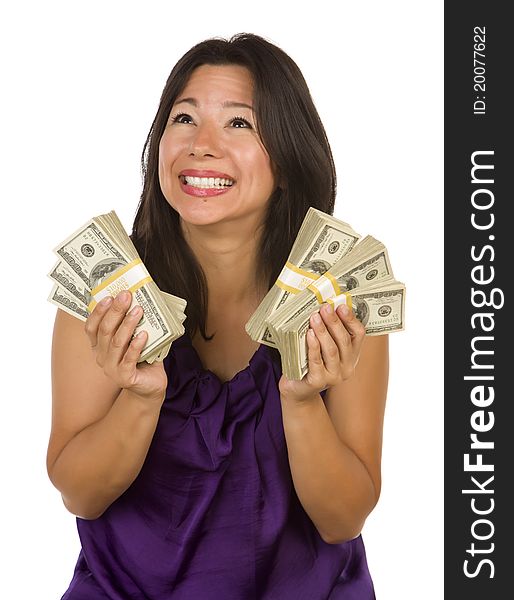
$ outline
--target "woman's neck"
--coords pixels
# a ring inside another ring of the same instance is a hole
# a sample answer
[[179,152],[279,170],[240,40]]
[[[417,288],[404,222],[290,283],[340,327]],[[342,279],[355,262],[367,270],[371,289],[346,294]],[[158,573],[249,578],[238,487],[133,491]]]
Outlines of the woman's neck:
[[206,277],[209,294],[209,305],[220,305],[231,306],[243,303],[255,303],[260,301],[267,290],[264,282],[258,280],[258,274],[257,269],[259,244],[262,228],[250,227],[245,227],[240,224],[227,224],[205,227],[192,226],[188,224],[181,223],[185,238],[202,268]]

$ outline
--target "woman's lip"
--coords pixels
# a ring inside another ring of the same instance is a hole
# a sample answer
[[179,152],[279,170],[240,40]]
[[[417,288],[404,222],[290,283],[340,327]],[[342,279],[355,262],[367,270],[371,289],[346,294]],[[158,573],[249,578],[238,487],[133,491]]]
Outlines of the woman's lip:
[[228,174],[212,170],[185,169],[180,172],[178,176],[201,177],[208,177],[229,179],[235,181],[234,177]]
[[206,197],[217,196],[225,193],[232,189],[233,186],[228,186],[220,188],[203,188],[195,187],[183,182],[179,176],[180,185],[183,192],[189,195],[197,197]]

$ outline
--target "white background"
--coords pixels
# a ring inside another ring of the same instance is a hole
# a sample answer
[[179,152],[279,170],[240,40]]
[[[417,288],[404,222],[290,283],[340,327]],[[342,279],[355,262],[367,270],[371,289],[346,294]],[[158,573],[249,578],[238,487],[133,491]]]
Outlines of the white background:
[[378,600],[432,600],[443,597],[443,480],[442,359],[443,320],[442,271],[443,241],[443,1],[283,2],[265,0],[249,3],[221,0],[217,2],[64,2],[13,2],[0,18],[1,102],[0,116],[3,229],[0,237],[4,272],[0,442],[2,466],[1,595],[10,599],[58,600],[70,581],[80,546],[73,516],[66,511],[46,475],[45,460],[51,418],[50,347],[55,307],[45,301],[52,285],[46,275],[55,261],[51,249],[90,217],[115,209],[129,232],[141,190],[140,155],[168,73],[183,53],[200,40],[245,31],[260,34],[284,49],[301,67],[325,126],[335,158],[339,184],[335,215],[350,223],[360,234],[372,234],[387,245],[397,279],[407,284],[407,330],[390,336],[391,368],[384,438],[382,496],[363,533]]

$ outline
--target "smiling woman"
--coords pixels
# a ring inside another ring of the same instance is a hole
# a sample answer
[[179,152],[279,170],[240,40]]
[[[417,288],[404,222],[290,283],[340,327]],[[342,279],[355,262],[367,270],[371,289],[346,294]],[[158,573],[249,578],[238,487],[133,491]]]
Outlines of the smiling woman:
[[180,59],[169,76],[143,152],[144,185],[131,239],[159,288],[187,299],[186,334],[174,342],[164,362],[137,364],[146,337],[131,337],[142,313],[129,311],[130,293],[97,304],[82,330],[81,322],[58,310],[55,324],[52,355],[53,417],[47,460],[49,477],[61,493],[66,507],[76,515],[82,548],[72,581],[62,600],[99,599],[205,600],[374,599],[374,593],[360,530],[379,497],[382,430],[388,375],[387,335],[366,339],[363,325],[351,314],[325,309],[313,315],[308,343],[309,371],[301,382],[285,378],[277,352],[250,339],[243,327],[279,274],[309,206],[333,213],[336,175],[326,135],[301,72],[289,56],[261,37],[242,33],[229,40],[213,39],[199,43]]
[[[244,289],[253,290],[255,286],[266,290],[273,285],[285,262],[309,205],[331,214],[334,208],[336,181],[333,159],[324,129],[302,74],[295,62],[279,48],[256,35],[240,34],[229,41],[214,39],[197,44],[178,61],[167,80],[156,116],[143,151],[144,186],[139,209],[134,223],[133,238],[139,252],[161,289],[174,289],[176,294],[189,301],[189,309],[186,329],[193,335],[197,328],[203,338],[209,337],[206,330],[207,292],[204,269],[199,268],[198,260],[185,242],[178,211],[172,209],[171,187],[174,182],[168,167],[161,162],[167,150],[167,140],[179,140],[184,136],[193,144],[195,132],[199,143],[219,144],[227,152],[227,138],[232,156],[241,146],[256,153],[261,147],[259,165],[268,157],[274,180],[274,187],[268,198],[263,227],[252,232],[251,238],[257,247],[252,262],[252,284]],[[220,157],[213,153],[215,147],[202,159],[197,156],[188,159],[233,178],[238,175],[220,166],[232,159],[230,154]],[[210,75],[217,87],[211,90],[202,89],[201,73]],[[249,184],[256,165],[252,163],[244,175]],[[213,139],[214,109],[218,112],[217,133]],[[222,83],[231,83],[231,94],[219,89]],[[208,212],[212,204],[192,203]],[[182,158],[183,168],[197,168]],[[245,161],[246,151],[237,161]],[[218,98],[210,98],[209,93],[218,94]],[[161,188],[162,183],[167,183],[167,191]]]

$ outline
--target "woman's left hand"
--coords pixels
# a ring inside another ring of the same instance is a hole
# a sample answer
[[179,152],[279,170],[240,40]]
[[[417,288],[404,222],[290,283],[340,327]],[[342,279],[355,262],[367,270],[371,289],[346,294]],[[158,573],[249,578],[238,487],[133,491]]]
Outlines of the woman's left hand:
[[352,311],[342,304],[335,312],[330,304],[326,304],[318,311],[312,314],[310,318],[310,327],[307,336],[309,370],[302,380],[290,380],[283,375],[279,382],[279,389],[282,398],[299,401],[308,400],[316,397],[323,390],[347,380],[353,375],[359,359],[361,347],[365,334],[365,328]]

